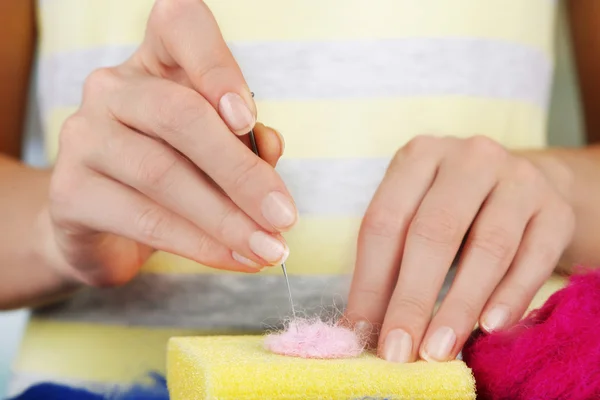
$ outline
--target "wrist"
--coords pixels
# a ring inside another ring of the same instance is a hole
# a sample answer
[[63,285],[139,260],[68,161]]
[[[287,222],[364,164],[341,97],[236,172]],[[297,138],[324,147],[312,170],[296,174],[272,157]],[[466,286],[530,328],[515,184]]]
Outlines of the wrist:
[[46,284],[46,288],[45,292],[52,297],[56,296],[61,297],[72,292],[82,285],[72,272],[58,248],[55,239],[54,229],[52,225],[50,215],[45,205],[38,215],[34,223],[30,256],[30,265],[36,265],[44,269],[44,273]]
[[512,154],[526,158],[539,169],[550,183],[571,207],[575,207],[574,188],[574,173],[570,167],[559,155],[558,150],[551,150],[545,151],[542,150],[538,151],[517,151]]

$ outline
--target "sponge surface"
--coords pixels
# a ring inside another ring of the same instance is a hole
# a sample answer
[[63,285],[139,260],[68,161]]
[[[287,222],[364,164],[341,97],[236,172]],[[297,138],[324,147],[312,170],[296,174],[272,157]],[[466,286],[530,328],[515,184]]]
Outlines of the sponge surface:
[[289,357],[271,353],[264,348],[264,336],[211,336],[205,337],[187,337],[173,338],[168,342],[167,377],[171,400],[208,400],[321,399],[415,399],[475,400],[475,382],[470,370],[461,360],[444,363],[428,363],[422,361],[410,364],[392,364],[366,353],[357,358],[324,360]]

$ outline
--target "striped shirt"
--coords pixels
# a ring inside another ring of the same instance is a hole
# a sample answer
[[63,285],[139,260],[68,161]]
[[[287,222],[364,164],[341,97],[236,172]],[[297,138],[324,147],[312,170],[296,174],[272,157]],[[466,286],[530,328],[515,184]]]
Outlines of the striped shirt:
[[[291,250],[288,266],[292,288],[298,307],[310,313],[343,308],[356,250],[355,245],[360,220],[394,152],[414,136],[424,133],[465,137],[482,133],[512,148],[545,147],[547,108],[553,65],[553,35],[556,3],[550,0],[347,0],[343,2],[334,0],[208,0],[209,4],[233,53],[256,97],[259,119],[283,132],[287,151],[277,168],[295,198],[301,216],[299,225],[285,236]],[[40,379],[83,383],[91,386],[136,380],[150,370],[164,371],[165,341],[172,335],[257,332],[274,325],[289,314],[287,293],[279,268],[252,275],[218,271],[166,253],[157,253],[146,263],[140,275],[124,287],[108,289],[86,288],[64,303],[33,313],[15,367],[13,393]],[[116,65],[129,57],[142,39],[153,0],[38,0],[40,41],[38,97],[49,159],[55,160],[61,123],[79,107],[84,78],[95,68]]]

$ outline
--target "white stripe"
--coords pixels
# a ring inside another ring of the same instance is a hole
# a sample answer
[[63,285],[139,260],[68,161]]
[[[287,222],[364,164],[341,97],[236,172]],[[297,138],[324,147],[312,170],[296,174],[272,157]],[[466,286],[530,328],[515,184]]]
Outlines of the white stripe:
[[[287,42],[231,43],[230,46],[257,98],[264,100],[291,100],[352,98],[459,95],[518,100],[546,107],[552,64],[540,51],[518,44],[486,39],[458,38],[403,38],[405,39],[316,42]],[[134,46],[107,47],[55,54],[42,58],[40,75],[44,110],[61,106],[74,106],[80,102],[82,85],[86,76],[95,68],[120,64],[134,52]]]
[[384,175],[390,160],[389,158],[368,158],[364,159],[284,159],[279,162],[277,169],[292,195],[301,215],[326,216],[330,217],[341,216],[348,216],[359,217],[363,215],[368,205]]

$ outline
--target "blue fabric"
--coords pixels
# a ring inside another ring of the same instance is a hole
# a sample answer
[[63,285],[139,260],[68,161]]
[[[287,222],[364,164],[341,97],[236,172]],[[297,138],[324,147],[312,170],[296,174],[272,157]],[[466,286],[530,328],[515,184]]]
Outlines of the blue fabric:
[[153,374],[151,376],[154,381],[152,385],[138,385],[127,388],[115,388],[104,394],[95,393],[84,389],[71,387],[52,383],[44,383],[36,385],[30,388],[17,397],[10,400],[169,400],[169,398],[166,381],[162,376]]

